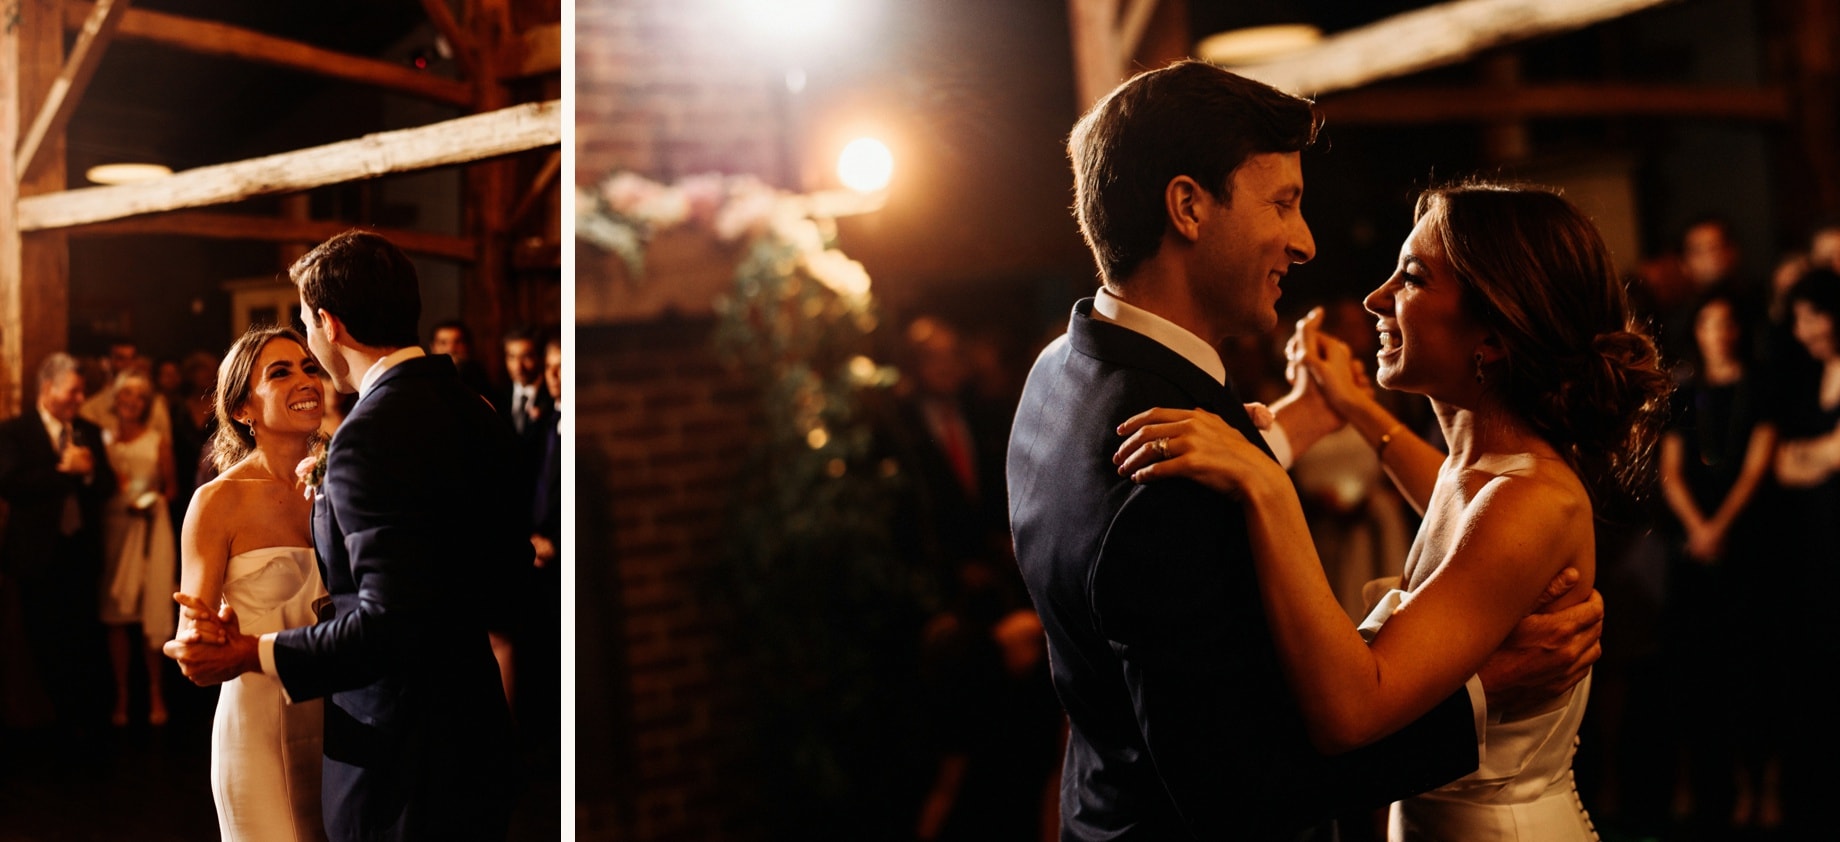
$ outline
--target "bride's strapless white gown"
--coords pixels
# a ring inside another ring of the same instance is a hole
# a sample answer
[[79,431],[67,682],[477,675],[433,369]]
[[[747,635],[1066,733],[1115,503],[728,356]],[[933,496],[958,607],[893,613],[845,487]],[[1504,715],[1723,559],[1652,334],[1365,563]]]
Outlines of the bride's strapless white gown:
[[[1478,770],[1443,787],[1391,805],[1388,840],[1441,840],[1445,842],[1574,842],[1598,838],[1580,798],[1573,777],[1572,762],[1589,693],[1589,674],[1568,693],[1541,710],[1506,722],[1488,721]],[[1370,639],[1393,613],[1410,600],[1410,593],[1396,589],[1389,591],[1361,625],[1362,634]]]
[[[239,842],[282,840],[293,842],[324,839],[320,799],[322,740],[322,706],[319,700],[286,705],[279,682],[267,674],[247,673],[222,685],[212,732],[211,781],[223,840]],[[223,595],[235,610],[242,633],[256,635],[315,623],[314,603],[325,594],[312,548],[274,547],[241,553],[228,559]]]

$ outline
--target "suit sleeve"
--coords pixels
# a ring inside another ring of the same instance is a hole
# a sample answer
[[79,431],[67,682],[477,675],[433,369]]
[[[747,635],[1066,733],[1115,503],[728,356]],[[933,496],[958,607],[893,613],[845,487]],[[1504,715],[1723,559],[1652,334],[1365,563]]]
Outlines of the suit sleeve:
[[[1147,748],[1170,797],[1197,839],[1282,833],[1315,824],[1353,808],[1377,805],[1448,782],[1476,768],[1476,736],[1467,694],[1461,690],[1394,738],[1346,755],[1325,759],[1310,746],[1293,697],[1283,678],[1260,602],[1244,521],[1236,504],[1188,480],[1172,480],[1137,488],[1111,524],[1093,583],[1093,612],[1119,658]],[[1257,809],[1221,809],[1236,801]],[[1247,825],[1269,820],[1269,828]]]
[[[43,504],[58,500],[80,488],[82,479],[56,471],[56,460],[44,461],[33,459],[28,451],[33,445],[26,437],[33,434],[33,429],[15,421],[0,428],[0,495],[16,506]],[[97,460],[106,464],[106,454]],[[52,450],[47,439],[46,452]],[[37,435],[44,436],[41,426]]]
[[[277,671],[291,700],[300,700],[363,687],[410,671],[438,619],[442,590],[437,556],[448,542],[442,528],[439,464],[432,461],[441,451],[426,438],[412,435],[384,437],[374,422],[365,428],[348,430],[351,442],[334,450],[328,460],[326,486],[340,490],[327,499],[343,532],[357,593],[334,598],[356,601],[342,606],[333,620],[281,632],[276,636],[274,654]],[[389,440],[389,446],[365,445],[377,440]]]

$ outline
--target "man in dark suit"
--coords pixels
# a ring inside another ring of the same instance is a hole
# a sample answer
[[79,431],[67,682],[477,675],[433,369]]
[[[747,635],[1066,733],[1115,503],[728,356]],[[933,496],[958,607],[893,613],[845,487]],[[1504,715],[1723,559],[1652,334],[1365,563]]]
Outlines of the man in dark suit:
[[49,355],[39,367],[37,401],[21,415],[0,423],[0,493],[11,509],[0,545],[0,572],[18,595],[23,628],[39,678],[53,704],[59,724],[81,730],[99,718],[106,687],[103,631],[96,615],[96,601],[102,567],[102,507],[117,491],[117,481],[106,457],[100,428],[79,416],[86,394],[78,361],[62,352]]
[[526,511],[511,478],[516,469],[510,430],[459,378],[450,358],[425,355],[415,340],[420,304],[416,272],[402,252],[379,235],[353,231],[332,238],[297,261],[289,271],[300,292],[309,345],[338,390],[361,396],[334,436],[314,510],[314,535],[332,604],[318,624],[253,638],[237,634],[233,617],[222,618],[224,645],[201,639],[176,642],[170,649],[192,680],[210,684],[253,669],[277,676],[291,702],[326,696],[322,795],[326,828],[331,839],[503,839],[521,782],[512,724],[486,630],[486,617],[500,609],[508,571],[531,563]]
[[503,342],[505,362],[510,384],[494,403],[502,414],[524,440],[538,442],[533,447],[540,446],[541,422],[545,415],[553,410],[554,398],[546,389],[543,378],[544,331],[531,327],[517,327],[507,332]]
[[446,355],[452,358],[462,381],[482,396],[490,396],[494,391],[484,366],[473,354],[474,346],[472,332],[465,322],[458,319],[449,319],[436,324],[430,334],[428,352],[433,355]]
[[[1207,408],[1263,447],[1266,442],[1227,379],[1217,348],[1227,337],[1273,330],[1279,281],[1289,268],[1314,256],[1314,243],[1299,211],[1302,187],[1300,150],[1312,141],[1317,123],[1310,103],[1203,63],[1184,62],[1130,79],[1085,115],[1071,135],[1078,220],[1101,269],[1103,290],[1075,306],[1067,334],[1044,350],[1031,372],[1014,423],[1008,461],[1011,520],[1018,562],[1046,632],[1055,687],[1071,722],[1061,784],[1062,839],[1331,839],[1332,817],[1430,789],[1476,769],[1480,721],[1486,713],[1569,686],[1595,656],[1600,602],[1572,614],[1529,618],[1510,640],[1538,638],[1554,651],[1505,647],[1480,677],[1395,735],[1359,751],[1328,758],[1313,751],[1273,650],[1240,505],[1194,482],[1135,485],[1112,465],[1120,422],[1151,407]],[[1341,424],[1313,391],[1301,388],[1274,406],[1281,449],[1302,449]]]

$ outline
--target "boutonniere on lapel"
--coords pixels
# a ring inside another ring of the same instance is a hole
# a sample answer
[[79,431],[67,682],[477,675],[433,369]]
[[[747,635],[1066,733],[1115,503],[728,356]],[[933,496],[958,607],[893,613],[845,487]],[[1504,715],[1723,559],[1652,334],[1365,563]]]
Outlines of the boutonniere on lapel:
[[324,480],[327,470],[327,442],[317,440],[311,447],[309,455],[298,463],[295,470],[303,495],[307,499],[311,499]]

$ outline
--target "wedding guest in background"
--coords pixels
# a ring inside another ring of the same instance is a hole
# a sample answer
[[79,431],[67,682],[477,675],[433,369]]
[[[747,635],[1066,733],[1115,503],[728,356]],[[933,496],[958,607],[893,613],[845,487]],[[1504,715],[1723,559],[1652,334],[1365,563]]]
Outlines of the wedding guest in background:
[[542,375],[544,339],[542,330],[534,327],[517,327],[508,332],[503,341],[505,364],[510,384],[495,403],[501,413],[527,443],[541,425],[533,424],[552,408],[553,398],[544,388]]
[[561,564],[563,560],[562,507],[564,493],[562,471],[564,405],[566,396],[563,374],[563,352],[560,334],[552,332],[545,342],[545,385],[555,400],[554,410],[542,419],[544,448],[531,501],[533,564],[526,579],[527,595],[519,602],[524,615],[516,629],[511,672],[514,714],[524,734],[526,749],[534,752],[533,764],[552,765],[560,760],[553,748],[559,744],[561,609]]
[[432,330],[428,348],[430,354],[444,354],[452,358],[463,382],[483,396],[494,394],[488,375],[483,365],[474,355],[474,343],[472,331],[464,322],[456,319],[439,322]]
[[102,566],[103,509],[117,490],[117,480],[105,454],[101,428],[78,415],[86,394],[77,359],[58,351],[46,357],[37,371],[37,401],[20,415],[0,423],[0,495],[11,509],[5,532],[0,538],[0,571],[16,590],[22,626],[38,680],[52,703],[56,726],[64,737],[82,739],[102,720],[110,695],[103,629],[93,610]]
[[[1823,697],[1826,670],[1809,665],[1840,663],[1840,649],[1825,619],[1831,612],[1830,600],[1840,587],[1840,537],[1840,329],[1840,273],[1815,267],[1788,291],[1793,334],[1818,366],[1819,375],[1778,417],[1779,443],[1774,466],[1776,479],[1786,492],[1779,496],[1780,524],[1793,525],[1776,535],[1784,568],[1773,588],[1779,614],[1789,623],[1784,662],[1795,665],[1788,697],[1799,700]],[[1825,707],[1799,701],[1778,712],[1783,733],[1794,736],[1785,741],[1782,772],[1783,831],[1788,838],[1813,838],[1827,821],[1828,771],[1836,745],[1830,728],[1824,723]]]
[[[1747,333],[1760,323],[1734,288],[1720,285],[1704,294],[1691,316],[1694,341],[1683,361],[1686,375],[1673,397],[1670,421],[1661,443],[1660,484],[1673,519],[1663,627],[1670,717],[1678,759],[1677,803],[1696,833],[1728,834],[1733,823],[1750,825],[1753,795],[1766,792],[1755,733],[1783,700],[1775,690],[1780,678],[1775,657],[1784,641],[1768,631],[1776,624],[1777,565],[1756,506],[1774,455],[1776,430],[1765,412],[1748,357],[1752,346]],[[1759,761],[1741,767],[1738,749],[1741,741],[1753,749],[1746,761]],[[1713,616],[1735,617],[1731,623],[1709,623]]]
[[961,585],[968,564],[981,567],[973,576],[997,576],[1020,592],[1020,581],[1012,581],[1002,481],[1001,452],[1007,440],[1007,403],[987,404],[972,391],[972,370],[964,353],[961,331],[944,319],[928,313],[909,320],[899,358],[903,372],[891,415],[880,432],[905,476],[903,499],[897,503],[896,542],[910,551],[912,561],[939,576],[948,591]]
[[[107,355],[101,359],[102,386],[84,402],[81,412],[83,417],[105,430],[112,429],[116,421],[113,411],[113,391],[117,377],[132,370],[152,378],[152,361],[139,355],[137,345],[131,340],[120,338],[110,342]],[[170,441],[171,435],[170,409],[162,396],[156,393],[149,426]]]
[[1737,290],[1741,296],[1752,293],[1739,274],[1741,253],[1731,221],[1716,214],[1703,214],[1689,221],[1683,228],[1679,241],[1679,267],[1686,284],[1682,300],[1660,313],[1661,327],[1658,339],[1665,360],[1670,364],[1690,354],[1693,344],[1692,314],[1700,297],[1714,287],[1723,285]]
[[1824,268],[1840,272],[1840,218],[1831,217],[1819,221],[1811,231],[1808,240],[1808,258],[1809,268]]
[[147,680],[148,724],[164,726],[168,717],[162,679],[165,661],[159,648],[174,635],[177,611],[170,598],[177,583],[177,550],[168,503],[177,492],[172,452],[164,438],[148,424],[156,391],[149,378],[132,369],[118,376],[112,390],[116,422],[113,431],[104,431],[107,455],[120,491],[109,500],[105,512],[104,569],[101,581],[100,618],[108,629],[109,652],[114,681],[114,705],[110,723],[119,728],[129,723],[131,654],[139,649]]

